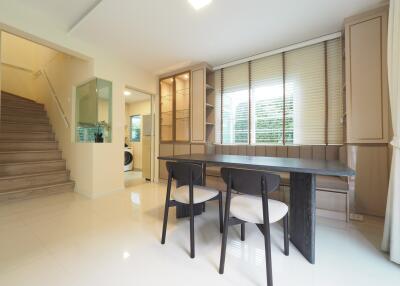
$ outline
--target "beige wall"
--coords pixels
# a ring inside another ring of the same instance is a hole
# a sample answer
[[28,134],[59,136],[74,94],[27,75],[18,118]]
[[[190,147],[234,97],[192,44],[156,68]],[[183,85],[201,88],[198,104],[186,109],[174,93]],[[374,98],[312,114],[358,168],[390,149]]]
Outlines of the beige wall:
[[14,94],[34,100],[38,99],[37,94],[35,94],[33,85],[34,77],[34,73],[38,71],[55,56],[57,55],[57,52],[53,50],[7,33],[3,33],[1,44],[2,49],[1,60],[3,71],[1,79],[3,83],[1,90]]
[[35,94],[40,95],[39,100],[44,103],[59,145],[67,164],[67,168],[71,171],[71,179],[76,182],[76,191],[89,196],[93,196],[93,183],[94,179],[93,166],[93,148],[92,144],[80,144],[74,143],[74,127],[75,123],[74,108],[74,86],[94,75],[93,74],[93,65],[91,62],[80,60],[76,58],[61,54],[59,54],[49,63],[44,68],[62,106],[70,125],[66,126],[63,119],[51,94],[47,83],[42,74],[34,80],[34,86]]
[[151,114],[151,105],[150,94],[149,96],[149,100],[141,101],[130,103],[125,105],[125,141],[129,146],[133,148],[134,160],[134,169],[142,169],[142,154],[143,134],[143,130],[142,128],[141,141],[139,142],[130,142],[130,116],[137,115],[147,115]]

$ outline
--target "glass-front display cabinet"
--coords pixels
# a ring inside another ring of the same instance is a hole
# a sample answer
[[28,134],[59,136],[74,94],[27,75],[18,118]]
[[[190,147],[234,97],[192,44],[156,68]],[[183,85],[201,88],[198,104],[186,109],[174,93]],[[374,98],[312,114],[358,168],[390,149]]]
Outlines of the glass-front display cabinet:
[[87,142],[90,143],[110,143],[112,139],[112,82],[105,80],[97,78],[81,85],[76,88],[76,110],[75,108],[76,121],[75,126],[76,142],[81,143]]
[[190,72],[186,72],[166,78],[160,80],[160,134],[161,142],[189,142],[190,138]]

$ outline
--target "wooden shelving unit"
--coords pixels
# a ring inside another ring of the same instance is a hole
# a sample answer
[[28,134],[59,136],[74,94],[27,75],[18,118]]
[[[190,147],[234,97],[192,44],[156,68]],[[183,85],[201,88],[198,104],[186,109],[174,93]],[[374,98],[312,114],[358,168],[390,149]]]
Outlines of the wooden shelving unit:
[[215,107],[214,109],[215,103],[215,92],[214,71],[210,68],[207,67],[206,70],[206,109],[206,123],[205,121],[206,127],[206,143],[214,143],[215,137]]

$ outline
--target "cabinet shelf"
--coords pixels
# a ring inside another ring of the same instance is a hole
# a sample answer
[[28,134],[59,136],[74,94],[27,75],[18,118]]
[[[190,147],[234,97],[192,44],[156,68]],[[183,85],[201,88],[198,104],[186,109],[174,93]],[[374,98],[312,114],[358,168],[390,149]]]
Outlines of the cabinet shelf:
[[[190,98],[191,94],[190,90],[190,76],[189,72],[186,72],[187,76],[182,76],[185,74],[177,74],[170,77],[169,80],[173,83],[172,86],[165,86],[160,84],[160,96],[161,119],[164,121],[160,121],[160,134],[161,142],[189,141],[190,133],[189,134],[190,128],[189,129],[190,121]],[[164,81],[160,79],[161,83]]]
[[212,127],[216,124],[210,122],[206,122],[206,126],[211,127]]
[[212,109],[215,107],[211,104],[207,103],[206,103],[206,107]]

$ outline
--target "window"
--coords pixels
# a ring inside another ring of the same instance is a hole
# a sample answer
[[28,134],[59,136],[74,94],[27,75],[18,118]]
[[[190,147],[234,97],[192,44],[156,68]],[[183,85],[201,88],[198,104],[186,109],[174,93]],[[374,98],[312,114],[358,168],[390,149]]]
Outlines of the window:
[[140,142],[141,140],[141,116],[139,115],[135,115],[130,117],[131,121],[131,141],[134,142]]
[[341,39],[338,38],[287,52],[273,55],[223,69],[215,72],[216,94],[216,142],[224,144],[268,144],[279,145],[302,144],[343,144],[343,117]]
[[251,121],[252,127],[251,142],[255,144],[283,144],[283,117],[284,113],[283,74],[283,59],[282,54],[272,56],[263,58],[251,62],[251,114],[252,116]]
[[228,68],[224,71],[224,89],[222,105],[222,132],[223,144],[247,144],[249,140],[249,83],[248,66],[246,63]]

